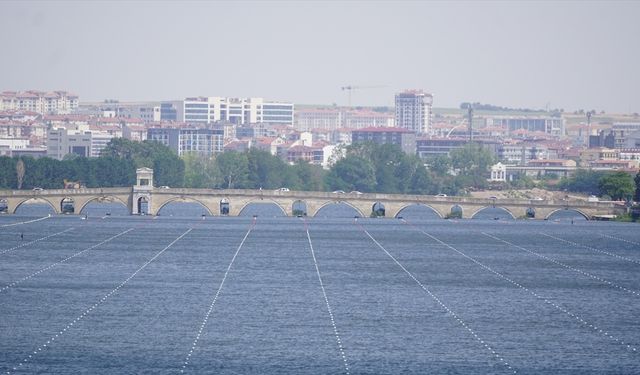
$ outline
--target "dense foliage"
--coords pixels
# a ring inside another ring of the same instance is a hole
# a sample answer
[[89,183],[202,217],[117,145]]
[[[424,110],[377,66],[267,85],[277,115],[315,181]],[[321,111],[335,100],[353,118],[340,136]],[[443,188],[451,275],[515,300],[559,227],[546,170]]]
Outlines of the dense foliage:
[[635,189],[633,178],[627,172],[619,172],[610,173],[602,177],[599,181],[599,186],[601,195],[608,195],[613,200],[631,200],[633,197]]
[[102,152],[101,157],[112,158],[132,162],[135,168],[146,167],[154,169],[154,184],[157,186],[171,186],[180,187],[184,185],[185,165],[183,160],[179,158],[177,154],[168,147],[158,142],[150,141],[136,142],[123,138],[113,138]]
[[[609,172],[586,170],[578,170],[571,178],[562,178],[558,186],[561,189],[568,191],[609,197],[614,200],[625,200],[632,199],[636,188],[633,177],[629,174],[623,171],[615,172]],[[640,181],[640,178],[635,178]]]
[[64,179],[71,181],[79,181],[87,187],[98,187],[131,186],[135,183],[135,166],[131,161],[112,157],[92,158],[77,157],[60,160],[45,158],[36,159],[29,157],[14,158],[6,157],[0,157],[0,188],[7,189],[18,189],[18,166],[21,160],[24,167],[24,179],[20,188],[25,189],[31,189],[37,187],[47,189],[59,189],[64,187]]
[[635,177],[634,181],[635,183],[635,192],[634,199],[636,202],[640,202],[640,170]]
[[320,191],[324,189],[323,177],[326,172],[319,166],[310,164],[304,161],[299,161],[291,166],[278,157],[266,151],[251,149],[245,153],[231,151],[220,154],[213,158],[209,158],[193,153],[184,154],[182,158],[185,164],[185,187],[202,188],[249,189],[274,189],[285,187],[293,190]]

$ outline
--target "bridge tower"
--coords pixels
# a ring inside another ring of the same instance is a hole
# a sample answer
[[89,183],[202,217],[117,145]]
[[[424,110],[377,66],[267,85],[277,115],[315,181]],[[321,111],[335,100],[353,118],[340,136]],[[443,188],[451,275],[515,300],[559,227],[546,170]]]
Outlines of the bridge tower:
[[145,214],[154,214],[151,210],[152,205],[151,201],[153,186],[153,169],[144,167],[136,169],[136,183],[133,187],[131,203],[131,214],[136,215],[144,213]]

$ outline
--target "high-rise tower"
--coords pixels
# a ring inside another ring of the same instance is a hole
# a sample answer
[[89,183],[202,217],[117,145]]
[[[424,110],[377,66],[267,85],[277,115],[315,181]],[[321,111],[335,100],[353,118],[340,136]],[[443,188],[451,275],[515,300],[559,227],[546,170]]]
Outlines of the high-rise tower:
[[431,115],[432,111],[433,95],[420,90],[407,90],[395,95],[396,126],[410,130],[416,133],[426,133],[430,131],[431,127]]

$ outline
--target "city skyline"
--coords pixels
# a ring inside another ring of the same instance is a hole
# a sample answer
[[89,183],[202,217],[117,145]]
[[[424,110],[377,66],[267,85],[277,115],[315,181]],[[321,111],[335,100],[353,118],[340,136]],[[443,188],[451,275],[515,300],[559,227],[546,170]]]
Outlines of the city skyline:
[[[82,101],[120,100],[125,101],[171,100],[194,96],[262,97],[301,104],[347,104],[349,95],[354,106],[392,106],[395,94],[405,89],[422,89],[434,95],[434,107],[457,107],[462,102],[479,102],[511,107],[580,109],[622,113],[640,112],[640,105],[635,89],[640,83],[636,68],[639,53],[632,48],[640,30],[633,18],[640,8],[639,2],[544,3],[540,2],[503,3],[499,2],[389,2],[303,3],[271,2],[159,3],[135,2],[125,4],[61,2],[2,2],[0,36],[7,51],[13,51],[13,58],[0,60],[0,90],[67,90],[79,95]],[[364,86],[360,89],[342,90],[344,86]]]

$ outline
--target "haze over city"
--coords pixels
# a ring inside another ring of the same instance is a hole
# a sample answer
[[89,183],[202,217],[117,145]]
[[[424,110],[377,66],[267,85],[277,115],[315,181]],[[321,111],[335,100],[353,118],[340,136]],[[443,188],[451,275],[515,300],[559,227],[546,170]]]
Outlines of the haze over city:
[[461,102],[470,101],[519,108],[563,108],[568,111],[580,109],[623,113],[640,112],[637,38],[640,33],[639,2],[250,2],[63,2],[7,1],[0,3],[0,40],[6,52],[0,62],[0,90],[61,89],[77,93],[85,101],[119,100],[128,101],[181,99],[188,96],[265,97],[302,104],[348,104],[346,85],[378,87],[352,91],[352,105],[392,106],[395,92],[414,87],[434,93],[434,107],[458,107]]

